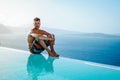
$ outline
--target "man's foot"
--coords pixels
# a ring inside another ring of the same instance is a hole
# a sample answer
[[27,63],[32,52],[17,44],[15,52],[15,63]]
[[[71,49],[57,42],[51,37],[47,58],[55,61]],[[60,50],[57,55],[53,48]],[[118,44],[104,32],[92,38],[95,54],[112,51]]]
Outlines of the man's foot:
[[59,57],[59,55],[48,55],[51,57]]
[[49,56],[54,56],[52,52],[48,52]]
[[54,51],[51,52],[57,57],[59,57],[59,54],[58,54]]
[[49,52],[49,56],[54,57],[59,57],[59,56],[51,52]]

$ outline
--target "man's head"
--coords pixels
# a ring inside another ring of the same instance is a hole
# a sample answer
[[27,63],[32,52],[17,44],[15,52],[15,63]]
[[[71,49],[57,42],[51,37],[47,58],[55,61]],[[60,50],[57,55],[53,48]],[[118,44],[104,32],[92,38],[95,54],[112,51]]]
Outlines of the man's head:
[[40,20],[38,17],[35,17],[34,20],[34,27],[38,29],[39,29],[40,25],[41,25]]

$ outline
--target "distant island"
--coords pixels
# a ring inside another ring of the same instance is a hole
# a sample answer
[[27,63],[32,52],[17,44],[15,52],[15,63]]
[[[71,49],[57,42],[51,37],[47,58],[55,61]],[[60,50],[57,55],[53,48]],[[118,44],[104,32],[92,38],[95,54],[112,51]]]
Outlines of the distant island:
[[[74,31],[70,31],[66,30],[53,28],[45,27],[41,27],[42,29],[47,31],[51,33],[58,34],[64,34],[69,36],[72,35],[78,36],[91,37],[120,37],[120,34],[112,34],[98,33],[87,33]],[[6,26],[2,24],[0,24],[0,34],[6,34],[4,33],[9,34],[11,33],[12,35],[12,33],[15,34],[13,33],[18,34],[18,33],[21,34],[27,34],[30,30],[32,27],[27,26],[23,27],[24,26],[20,27],[16,27]]]
[[6,26],[2,24],[0,24],[0,34],[5,33],[12,33],[12,31]]

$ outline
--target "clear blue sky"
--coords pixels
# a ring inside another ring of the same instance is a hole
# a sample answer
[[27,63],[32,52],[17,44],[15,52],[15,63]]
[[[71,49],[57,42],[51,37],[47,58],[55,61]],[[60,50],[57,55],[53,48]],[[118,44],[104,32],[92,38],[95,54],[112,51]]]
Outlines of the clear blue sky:
[[41,18],[42,26],[56,28],[61,29],[72,30],[82,32],[94,32],[109,33],[113,34],[116,33],[120,33],[120,0],[3,0],[5,1],[0,1],[0,23],[2,23],[6,25],[15,26],[20,26],[29,25],[33,23],[33,21],[32,23],[33,18],[37,16]]

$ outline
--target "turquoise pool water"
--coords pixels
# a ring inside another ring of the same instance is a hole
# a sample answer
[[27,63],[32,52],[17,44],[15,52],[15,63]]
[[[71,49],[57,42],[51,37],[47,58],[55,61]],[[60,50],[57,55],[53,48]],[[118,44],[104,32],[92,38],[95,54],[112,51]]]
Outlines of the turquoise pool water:
[[63,57],[57,58],[48,57],[45,53],[44,55],[45,52],[43,52],[43,55],[35,55],[31,54],[27,51],[18,50],[7,48],[0,47],[0,80],[120,80],[120,67],[118,67],[106,65],[90,62],[78,60],[67,58]]

